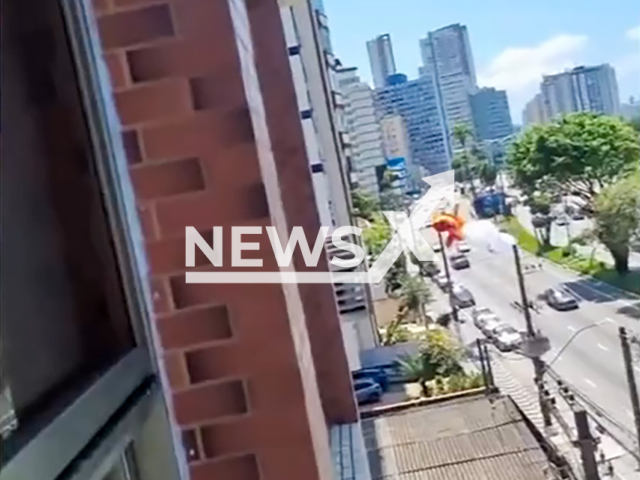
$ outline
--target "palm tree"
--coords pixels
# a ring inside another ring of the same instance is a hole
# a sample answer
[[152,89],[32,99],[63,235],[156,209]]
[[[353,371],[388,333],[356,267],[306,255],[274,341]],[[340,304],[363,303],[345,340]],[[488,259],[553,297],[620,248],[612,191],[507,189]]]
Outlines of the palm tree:
[[411,381],[416,381],[420,386],[422,396],[429,397],[431,393],[428,383],[436,377],[436,369],[429,356],[428,352],[424,351],[416,355],[412,356],[405,356],[399,359],[399,364],[405,376]]
[[470,182],[472,195],[475,200],[476,195],[475,188],[470,170],[470,164],[471,160],[469,157],[469,153],[467,150],[467,141],[473,138],[473,133],[469,125],[465,123],[458,123],[453,126],[452,136],[455,141],[462,148],[460,162],[465,170],[465,176]]
[[398,290],[398,296],[400,300],[400,307],[410,316],[415,320],[425,321],[426,317],[424,306],[433,300],[433,296],[427,284],[421,276],[415,276],[405,275],[400,280],[400,286]]
[[400,310],[396,313],[396,317],[385,327],[381,339],[382,346],[388,346],[408,341],[409,339],[409,333],[404,324],[406,316],[406,311]]

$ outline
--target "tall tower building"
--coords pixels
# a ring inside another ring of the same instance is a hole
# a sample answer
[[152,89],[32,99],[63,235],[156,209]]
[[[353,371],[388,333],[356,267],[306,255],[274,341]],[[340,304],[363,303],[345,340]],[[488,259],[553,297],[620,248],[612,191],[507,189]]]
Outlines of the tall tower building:
[[374,87],[381,88],[386,85],[387,77],[396,73],[396,67],[393,54],[390,35],[385,33],[367,42],[367,47]]
[[494,140],[506,137],[513,133],[513,128],[506,91],[493,88],[482,88],[470,96],[472,111],[477,139],[481,141],[490,140]]
[[389,85],[375,91],[377,112],[381,119],[390,115],[399,115],[404,119],[409,140],[412,161],[423,167],[427,173],[432,174],[440,173],[449,169],[451,164],[451,154],[444,117],[433,80],[429,75],[408,82],[406,75],[396,74],[389,79]]
[[453,24],[428,33],[427,37],[420,40],[420,47],[423,64],[422,74],[432,78],[436,87],[444,112],[447,130],[450,135],[455,124],[464,123],[474,128],[471,104],[469,95],[475,93],[477,86],[475,69],[466,25]]

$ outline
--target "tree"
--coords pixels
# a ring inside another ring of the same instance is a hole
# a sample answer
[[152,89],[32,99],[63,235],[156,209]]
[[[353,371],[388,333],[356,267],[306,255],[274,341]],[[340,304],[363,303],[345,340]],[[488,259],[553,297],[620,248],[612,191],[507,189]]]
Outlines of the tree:
[[495,165],[491,164],[486,161],[478,163],[478,175],[480,180],[485,186],[489,187],[495,185],[497,179],[498,171]]
[[460,145],[462,150],[460,154],[460,164],[464,172],[464,176],[470,183],[472,195],[475,200],[476,195],[475,188],[471,171],[471,159],[468,151],[467,150],[467,141],[473,138],[473,133],[469,125],[465,123],[458,123],[453,126],[452,136],[455,142]]
[[610,252],[614,260],[616,270],[621,274],[625,274],[629,272],[628,258],[631,244],[638,233],[640,225],[640,175],[634,174],[606,187],[598,194],[595,204],[595,235]]
[[375,213],[379,210],[378,202],[366,192],[365,192],[360,189],[355,189],[351,191],[353,211],[354,216],[370,221]]
[[368,227],[363,230],[362,237],[367,250],[368,254],[377,257],[384,249],[391,239],[392,235],[391,227],[384,216],[378,213],[373,213]]
[[403,196],[402,195],[394,184],[399,178],[397,174],[389,170],[385,170],[379,184],[380,190],[380,208],[385,211],[395,211],[402,210],[404,206]]
[[508,162],[513,178],[515,186],[526,192],[544,189],[542,184],[556,184],[561,194],[571,194],[581,197],[586,203],[585,210],[592,214],[596,196],[601,189],[638,169],[640,153],[640,143],[637,132],[630,126],[618,118],[590,113],[573,113],[547,124],[531,126],[512,144],[508,154]]
[[396,295],[396,293],[402,286],[402,281],[407,272],[405,255],[400,255],[394,263],[384,278],[385,284],[385,292],[389,295]]
[[430,303],[433,299],[432,293],[424,280],[421,276],[413,276],[405,274],[400,280],[400,285],[397,293],[399,297],[401,311],[404,312],[414,320],[425,321],[426,315],[424,309],[424,305]]
[[532,222],[535,234],[539,237],[540,242],[544,248],[550,247],[550,239],[553,220],[551,213],[553,197],[547,191],[543,190],[536,192],[529,192],[525,203],[530,209],[530,213],[533,215]]
[[400,359],[400,364],[405,374],[412,380],[417,381],[420,385],[423,396],[428,397],[431,393],[428,383],[438,377],[448,377],[464,373],[460,363],[462,356],[462,350],[453,340],[446,329],[440,328],[428,329],[418,354],[414,356],[407,356]]
[[404,323],[406,319],[406,313],[399,310],[396,314],[396,316],[384,329],[381,339],[381,344],[384,346],[390,346],[399,343],[406,342],[410,339],[410,335]]

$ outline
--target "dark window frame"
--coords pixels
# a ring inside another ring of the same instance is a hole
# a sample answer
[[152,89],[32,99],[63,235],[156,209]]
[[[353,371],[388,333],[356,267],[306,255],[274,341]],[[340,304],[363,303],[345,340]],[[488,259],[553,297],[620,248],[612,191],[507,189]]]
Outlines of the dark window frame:
[[[74,60],[97,170],[121,276],[137,346],[113,366],[1,467],[0,480],[53,480],[68,468],[81,452],[85,454],[98,434],[108,427],[119,443],[126,437],[131,438],[131,429],[139,428],[148,410],[148,402],[161,398],[156,375],[158,371],[157,359],[151,353],[150,345],[158,343],[151,330],[152,301],[146,277],[148,271],[134,197],[128,174],[126,158],[121,136],[121,126],[115,110],[108,72],[104,62],[93,10],[88,0],[58,0],[61,5]],[[104,463],[107,455],[113,455],[113,446],[108,442],[100,442],[87,458]],[[128,413],[115,424],[109,424],[124,407]],[[136,392],[147,384],[149,391],[136,399]],[[84,469],[85,473],[73,478],[88,478],[89,472]],[[127,418],[137,418],[136,422],[128,422]]]

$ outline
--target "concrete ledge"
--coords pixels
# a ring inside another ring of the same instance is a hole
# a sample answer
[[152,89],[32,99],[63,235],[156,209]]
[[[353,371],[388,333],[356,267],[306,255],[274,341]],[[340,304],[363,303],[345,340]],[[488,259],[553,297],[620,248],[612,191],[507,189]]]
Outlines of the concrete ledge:
[[[408,409],[411,408],[436,404],[452,400],[467,398],[481,395],[491,393],[491,391],[485,387],[482,387],[465,391],[414,400],[379,407],[364,411],[360,411],[360,418],[363,419],[371,418]],[[497,390],[493,388],[493,393],[497,393]]]

